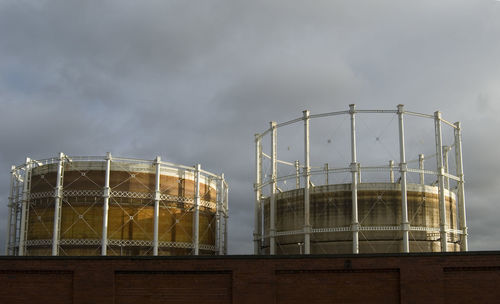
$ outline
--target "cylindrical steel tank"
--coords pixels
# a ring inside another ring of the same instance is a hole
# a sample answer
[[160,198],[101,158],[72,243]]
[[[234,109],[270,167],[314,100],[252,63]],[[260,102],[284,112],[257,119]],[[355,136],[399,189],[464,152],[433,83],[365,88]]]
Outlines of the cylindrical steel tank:
[[13,168],[13,185],[11,190],[9,226],[8,255],[62,255],[73,256],[106,255],[205,255],[222,254],[226,253],[227,199],[227,185],[223,177],[200,169],[199,165],[191,167],[162,162],[159,157],[153,161],[111,157],[74,157],[61,154],[60,157],[41,161],[28,160],[26,164]]
[[[312,115],[307,109],[302,116],[283,123],[271,122],[269,129],[255,135],[256,177],[254,187],[255,195],[254,254],[325,254],[468,251],[462,155],[461,124],[447,122],[438,110],[432,115],[407,111],[399,104],[395,110],[359,110],[353,105],[346,111],[332,112]],[[336,166],[323,160],[320,164],[311,159],[311,124],[329,140],[321,142],[315,137],[314,156],[329,157]],[[381,156],[374,153],[377,144],[389,156],[397,155],[398,161],[390,160],[380,165]],[[364,131],[363,136],[371,139],[364,147],[365,151],[360,151],[359,142],[361,138],[358,133],[360,120]],[[380,115],[385,117],[381,129],[376,131]],[[407,148],[412,149],[414,159],[407,160]],[[299,157],[294,159],[282,159],[281,155]],[[404,125],[408,120],[414,123],[409,129]],[[409,139],[413,141],[411,147],[405,143]],[[278,135],[285,134],[278,142]],[[420,149],[426,150],[426,157]]]
[[[402,251],[401,245],[402,235],[400,227],[401,217],[401,185],[396,183],[361,183],[358,188],[358,211],[361,224],[359,243],[359,251],[365,253],[389,253]],[[350,184],[320,185],[311,189],[310,196],[310,222],[315,235],[311,238],[311,252],[318,254],[342,254],[351,253],[352,245],[351,221],[352,217],[352,193]],[[408,215],[411,220],[413,228],[419,228],[411,231],[409,243],[411,252],[431,252],[440,251],[440,236],[438,188],[426,185],[408,184]],[[286,232],[277,234],[276,240],[276,254],[298,254],[303,253],[304,198],[304,189],[297,189],[276,194],[276,230]],[[447,221],[451,223],[450,228],[456,230],[456,210],[455,206],[456,196],[453,192],[446,190]],[[264,231],[270,231],[270,199],[266,198],[263,202],[264,214]],[[447,251],[460,251],[458,235],[452,234],[448,238]],[[269,254],[269,241],[267,238],[262,245],[263,254]]]

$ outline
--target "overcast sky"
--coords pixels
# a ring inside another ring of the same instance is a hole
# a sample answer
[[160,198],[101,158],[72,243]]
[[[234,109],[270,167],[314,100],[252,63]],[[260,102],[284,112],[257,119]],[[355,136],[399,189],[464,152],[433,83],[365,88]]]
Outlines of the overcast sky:
[[199,164],[214,173],[225,173],[230,187],[230,254],[252,253],[254,156],[253,134],[265,130],[272,119],[280,122],[300,116],[305,108],[313,114],[347,109],[351,102],[360,108],[393,109],[401,102],[408,110],[432,114],[439,109],[448,121],[462,121],[470,250],[500,250],[499,200],[500,144],[498,139],[500,108],[500,2],[492,0],[344,1],[183,1],[90,1],[0,0],[0,204],[0,246],[4,246],[10,165],[22,163],[27,156],[40,159],[55,156],[61,151],[69,155],[103,155],[108,151],[115,155],[151,159],[158,155],[171,162],[187,165]]

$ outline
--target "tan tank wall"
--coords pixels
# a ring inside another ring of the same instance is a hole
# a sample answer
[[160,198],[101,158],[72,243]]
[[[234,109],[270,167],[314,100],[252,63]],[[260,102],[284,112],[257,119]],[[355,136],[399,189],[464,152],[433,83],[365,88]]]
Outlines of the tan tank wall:
[[[111,197],[109,203],[108,240],[153,240],[153,214],[154,200],[124,197]],[[68,239],[102,239],[103,200],[101,191],[99,195],[81,195],[64,197],[61,210],[61,240]],[[192,205],[174,201],[161,201],[159,216],[159,242],[192,242],[193,218]],[[54,208],[54,197],[32,198],[29,211],[27,240],[45,240],[52,239]],[[103,165],[91,163],[92,170],[84,170],[81,166],[65,165],[63,190],[103,190],[105,173]],[[123,191],[139,193],[154,193],[155,185],[155,173],[145,172],[113,171],[113,166],[110,175],[110,187],[112,191]],[[34,195],[49,192],[53,194],[56,183],[56,165],[49,165],[33,169],[30,194]],[[194,180],[161,174],[160,191],[164,194],[194,199]],[[200,244],[215,245],[215,209],[200,206]],[[108,255],[150,255],[152,251],[151,247],[117,246],[108,246]],[[100,255],[100,244],[95,246],[79,246],[61,245],[60,255]],[[216,203],[216,190],[208,184],[200,183],[200,199]],[[190,255],[191,249],[159,247],[159,255]],[[27,255],[51,255],[50,245],[44,246],[27,246]],[[212,252],[199,249],[201,254],[214,254]],[[134,221],[130,220],[130,216],[134,216]],[[115,166],[115,170],[120,168]]]
[[[361,226],[399,226],[401,222],[401,193],[398,184],[361,184],[358,193],[358,216]],[[311,188],[310,208],[311,224],[313,229],[339,227],[347,227],[351,226],[352,210],[350,184],[343,185],[330,185]],[[408,216],[411,226],[439,228],[439,201],[436,187],[409,184],[408,199]],[[298,189],[277,194],[276,217],[276,232],[285,231],[302,230],[304,223],[304,189]],[[385,253],[400,252],[402,235],[401,231],[360,231],[359,236],[360,253]],[[311,253],[316,254],[347,254],[352,252],[352,231],[344,232],[328,232],[311,234]],[[410,231],[410,252],[425,252],[440,251],[439,233],[420,231]],[[296,254],[300,252],[299,244],[304,241],[302,234],[277,236],[277,254]],[[450,229],[456,229],[456,213],[454,195],[446,193],[447,222]],[[269,220],[270,208],[268,199],[264,200],[264,217],[265,235],[269,234]],[[459,245],[454,242],[448,242],[448,251],[459,251]],[[267,238],[263,245],[268,253],[269,242]]]

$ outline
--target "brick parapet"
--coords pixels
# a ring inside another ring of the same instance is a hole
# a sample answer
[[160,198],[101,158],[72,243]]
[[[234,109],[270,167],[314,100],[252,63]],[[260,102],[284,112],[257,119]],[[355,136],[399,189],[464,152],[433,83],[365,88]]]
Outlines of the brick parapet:
[[497,303],[500,295],[500,251],[491,252],[373,255],[276,256],[171,257],[0,257],[0,303],[87,303],[157,303],[171,299],[179,303],[192,303],[198,301],[209,303],[307,303],[317,303],[325,301],[344,301],[349,298],[350,303],[364,303],[368,299],[370,303],[463,303],[468,302]]

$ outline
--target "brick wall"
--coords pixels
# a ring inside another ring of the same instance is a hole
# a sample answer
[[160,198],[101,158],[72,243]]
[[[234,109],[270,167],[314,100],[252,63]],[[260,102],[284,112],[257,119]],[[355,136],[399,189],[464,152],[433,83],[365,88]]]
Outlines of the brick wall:
[[70,258],[56,257],[0,257],[0,303],[117,303],[258,303],[418,303],[500,303],[500,252],[488,252],[376,255],[288,256],[271,257],[267,256],[185,257],[139,257],[135,258],[117,257],[74,257]]

